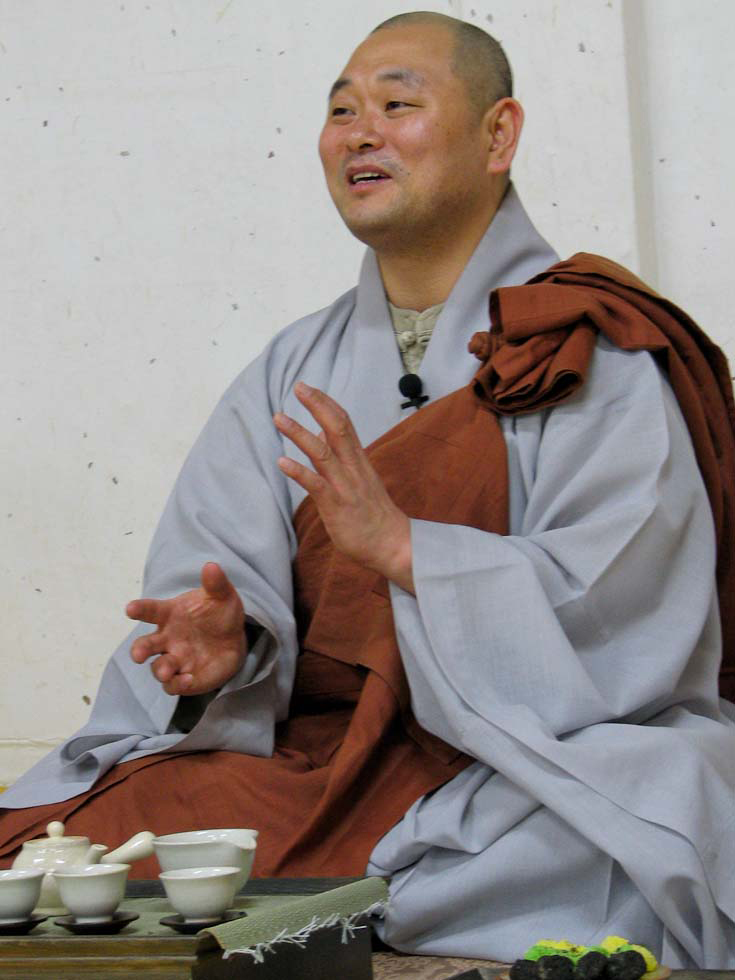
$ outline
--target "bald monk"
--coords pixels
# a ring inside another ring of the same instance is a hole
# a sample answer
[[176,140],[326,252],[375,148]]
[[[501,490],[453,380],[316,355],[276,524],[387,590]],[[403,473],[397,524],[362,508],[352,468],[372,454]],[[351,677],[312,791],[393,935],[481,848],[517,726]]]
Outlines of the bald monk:
[[[735,968],[734,711],[716,690],[722,647],[717,585],[728,572],[717,551],[730,529],[727,490],[717,459],[728,461],[727,392],[698,367],[702,339],[688,319],[612,263],[585,257],[562,264],[532,226],[508,177],[523,121],[502,48],[479,29],[438,14],[415,13],[383,23],[356,49],[331,91],[319,148],[330,193],[349,230],[368,245],[357,288],[284,330],[229,388],[185,463],[153,540],[141,599],[126,608],[138,625],[108,663],[89,723],[3,795],[2,852],[6,857],[54,816],[113,845],[144,824],[159,832],[203,826],[258,826],[260,874],[383,874],[391,877],[391,905],[381,935],[397,949],[513,960],[535,938],[565,936],[590,945],[611,932],[650,946],[671,967]],[[399,395],[398,380],[405,373],[420,373],[423,394]]]

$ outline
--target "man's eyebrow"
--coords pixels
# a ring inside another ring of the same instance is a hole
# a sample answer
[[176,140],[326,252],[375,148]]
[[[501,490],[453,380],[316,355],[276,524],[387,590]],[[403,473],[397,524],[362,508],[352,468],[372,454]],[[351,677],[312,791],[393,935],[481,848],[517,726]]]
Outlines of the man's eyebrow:
[[328,95],[329,101],[338,92],[344,88],[352,84],[351,79],[343,77],[333,83]]
[[[391,69],[382,73],[376,77],[379,82],[390,81],[398,81],[412,88],[420,88],[425,84],[425,80],[423,76],[411,69],[405,68],[399,69]],[[335,94],[346,87],[352,86],[352,80],[348,77],[343,77],[334,82],[329,93],[329,99],[331,100]]]

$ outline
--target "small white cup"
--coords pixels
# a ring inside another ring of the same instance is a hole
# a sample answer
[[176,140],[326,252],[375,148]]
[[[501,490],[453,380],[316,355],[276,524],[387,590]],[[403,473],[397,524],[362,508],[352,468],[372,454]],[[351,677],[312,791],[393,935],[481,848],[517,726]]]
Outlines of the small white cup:
[[38,902],[44,875],[44,870],[27,868],[25,869],[12,869],[0,871],[0,923],[28,919]]
[[75,867],[53,873],[63,903],[79,923],[96,923],[109,921],[123,898],[130,865],[109,863]]
[[240,872],[238,877],[237,890],[241,889],[248,880],[253,864],[257,843],[258,831],[253,829],[218,828],[203,830],[174,833],[155,837],[152,842],[162,872],[199,867],[238,867]]
[[166,871],[159,875],[171,905],[187,921],[203,921],[220,918],[233,903],[240,871],[238,867],[203,867]]

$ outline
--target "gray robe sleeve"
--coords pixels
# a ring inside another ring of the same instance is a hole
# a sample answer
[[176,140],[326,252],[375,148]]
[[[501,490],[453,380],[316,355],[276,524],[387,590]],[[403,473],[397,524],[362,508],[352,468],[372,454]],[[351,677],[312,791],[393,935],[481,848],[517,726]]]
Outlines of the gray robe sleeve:
[[422,723],[460,748],[468,748],[455,711],[426,710],[423,697],[440,689],[443,698],[481,715],[496,704],[513,707],[521,727],[532,724],[554,737],[608,721],[641,722],[690,697],[711,706],[716,694],[717,637],[706,636],[713,599],[715,550],[711,512],[674,396],[648,356],[600,349],[586,394],[544,416],[510,420],[512,465],[525,485],[516,488],[513,519],[515,533],[503,537],[461,527],[414,522],[412,529],[416,601],[394,592],[402,650]]
[[[600,340],[586,387],[569,402],[548,412],[503,421],[511,475],[511,535],[504,537],[458,526],[412,522],[415,597],[391,587],[398,637],[417,719],[428,730],[471,755],[479,763],[415,807],[374,849],[370,871],[395,875],[386,931],[391,943],[428,952],[451,951],[451,936],[476,955],[516,956],[533,935],[521,939],[507,919],[495,927],[489,909],[513,908],[522,926],[557,902],[568,924],[572,900],[581,942],[605,920],[589,882],[611,874],[609,856],[663,925],[673,960],[721,966],[732,959],[735,892],[730,873],[735,857],[732,822],[735,781],[735,728],[720,712],[716,689],[720,642],[714,574],[715,546],[710,507],[681,415],[668,385],[647,353],[626,354]],[[459,875],[470,903],[445,901]],[[538,864],[537,841],[561,839],[567,837]],[[569,874],[574,867],[575,898],[569,899]],[[539,907],[539,889],[549,897]]]
[[226,749],[265,756],[272,752],[274,723],[286,716],[295,667],[296,641],[292,607],[291,561],[295,546],[291,517],[292,502],[284,479],[274,461],[284,450],[269,413],[274,393],[269,390],[271,353],[267,351],[239,377],[222,399],[187,458],[155,533],[145,568],[143,595],[166,599],[198,586],[201,567],[208,560],[219,562],[241,596],[249,620],[264,627],[238,674],[209,701],[200,720],[187,735],[169,726],[179,698],[168,696],[152,675],[149,664],[135,665],[128,654],[134,638],[154,628],[140,623],[120,645],[106,666],[88,725],[39,762],[4,794],[3,806],[16,807],[60,801],[84,791],[112,765],[148,753],[167,750]]

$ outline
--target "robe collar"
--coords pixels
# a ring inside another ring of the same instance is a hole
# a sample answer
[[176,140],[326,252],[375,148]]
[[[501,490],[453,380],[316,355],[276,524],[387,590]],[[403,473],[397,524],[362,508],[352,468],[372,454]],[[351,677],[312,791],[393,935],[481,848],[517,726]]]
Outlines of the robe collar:
[[[522,284],[558,261],[558,256],[533,226],[514,188],[511,184],[496,214],[448,298],[438,319],[419,372],[425,393],[434,401],[470,382],[478,363],[466,350],[474,332],[489,329],[488,299],[490,292],[498,287]],[[401,410],[398,381],[405,372],[397,345],[376,256],[372,249],[368,249],[363,260],[354,310],[348,324],[349,368],[336,376],[330,393],[348,409],[360,407],[358,431],[363,443],[369,443],[415,409]],[[363,412],[369,403],[370,413]]]

